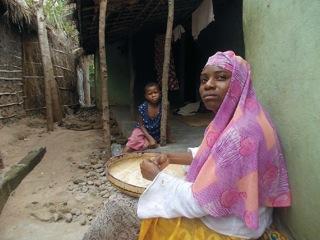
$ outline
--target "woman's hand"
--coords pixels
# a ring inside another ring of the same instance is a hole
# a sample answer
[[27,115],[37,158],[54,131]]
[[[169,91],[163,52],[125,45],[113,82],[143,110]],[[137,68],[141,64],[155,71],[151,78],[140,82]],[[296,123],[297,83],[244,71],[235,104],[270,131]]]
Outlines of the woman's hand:
[[140,164],[140,167],[141,173],[143,177],[144,178],[151,181],[154,180],[154,179],[160,171],[160,169],[157,164],[153,161],[149,159],[145,159],[147,160],[143,160]]
[[162,170],[170,164],[169,158],[168,158],[167,154],[159,154],[158,156],[153,159],[154,163],[158,166],[160,170]]

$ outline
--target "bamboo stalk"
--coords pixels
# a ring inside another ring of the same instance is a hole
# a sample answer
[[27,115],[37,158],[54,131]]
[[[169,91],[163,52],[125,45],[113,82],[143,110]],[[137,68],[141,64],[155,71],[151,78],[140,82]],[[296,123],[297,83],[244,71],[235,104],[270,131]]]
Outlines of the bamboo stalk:
[[22,81],[22,78],[12,78],[0,77],[0,80],[9,81]]
[[[23,78],[44,78],[44,76],[23,76]],[[64,76],[53,76],[56,78],[64,78]]]
[[73,91],[75,90],[69,88],[59,87],[60,90]]
[[42,63],[34,62],[26,62],[26,64],[31,64],[38,65],[42,65]]
[[6,117],[0,117],[0,119],[7,119],[12,118],[17,116],[17,114],[13,114],[15,115],[11,115]]
[[0,72],[7,73],[18,73],[23,71],[21,70],[0,70]]
[[53,51],[65,54],[69,55],[69,53],[65,52],[64,51],[52,48]]
[[20,105],[24,103],[24,101],[23,101],[16,103],[12,103],[0,105],[0,108],[5,107],[13,106],[16,105]]
[[19,69],[23,69],[22,68],[21,66],[10,65],[4,64],[5,65],[0,65],[0,67],[11,67]]
[[69,69],[58,65],[52,65],[55,67],[60,68],[64,70],[72,72],[73,71]]
[[25,109],[25,111],[28,111],[26,112],[31,111],[36,111],[44,109],[46,109],[46,107],[41,107],[39,108],[35,108]]
[[0,93],[0,96],[9,95],[16,95],[20,93],[22,93],[22,91],[18,91],[16,92],[11,92],[13,93],[8,92]]
[[170,62],[171,44],[172,30],[174,15],[174,0],[168,0],[168,14],[167,25],[165,42],[164,55],[163,71],[162,76],[162,106],[161,127],[161,133],[160,142],[161,146],[166,145],[167,139],[167,130],[168,108],[168,84],[169,66]]
[[111,146],[110,123],[110,117],[108,97],[108,79],[107,64],[106,57],[105,34],[106,15],[107,7],[107,0],[100,0],[99,23],[99,49],[100,73],[101,95],[102,115],[102,119],[103,139],[106,146],[106,156],[108,160],[111,156]]

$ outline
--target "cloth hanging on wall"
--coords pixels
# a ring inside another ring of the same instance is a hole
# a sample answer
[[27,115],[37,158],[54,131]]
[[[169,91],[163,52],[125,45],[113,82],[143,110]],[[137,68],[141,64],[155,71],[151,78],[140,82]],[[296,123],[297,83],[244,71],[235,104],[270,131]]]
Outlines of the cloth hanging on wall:
[[200,5],[192,14],[192,35],[195,40],[199,37],[198,36],[202,30],[208,26],[214,19],[213,7],[212,0],[203,0],[203,1]]
[[82,106],[86,105],[84,103],[84,95],[83,82],[83,78],[84,74],[82,68],[78,66],[77,67],[77,89],[79,97],[79,104]]
[[[155,59],[155,67],[157,76],[157,80],[160,84],[161,86],[163,66],[164,56],[165,35],[159,35],[155,37],[155,41],[154,45],[155,53],[154,55]],[[170,62],[169,66],[168,83],[168,89],[171,91],[178,90],[179,88],[179,83],[176,75],[174,61],[172,48],[171,47]]]
[[175,42],[180,39],[181,39],[183,33],[185,33],[185,30],[182,25],[179,25],[175,27],[173,31],[173,35],[174,41]]

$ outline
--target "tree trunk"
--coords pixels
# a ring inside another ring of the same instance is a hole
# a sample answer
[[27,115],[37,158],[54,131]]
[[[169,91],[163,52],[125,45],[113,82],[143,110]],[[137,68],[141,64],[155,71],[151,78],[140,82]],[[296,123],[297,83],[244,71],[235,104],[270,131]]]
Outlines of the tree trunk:
[[107,8],[107,0],[100,0],[99,24],[99,39],[100,73],[101,95],[102,117],[103,139],[106,146],[106,156],[108,160],[111,156],[111,145],[110,124],[109,102],[108,100],[108,80],[107,65],[106,58],[105,35],[106,12]]
[[167,25],[165,42],[164,57],[163,69],[162,78],[162,106],[161,127],[161,135],[160,142],[161,146],[166,145],[167,139],[167,131],[168,109],[168,84],[169,68],[170,60],[171,46],[172,30],[174,15],[174,0],[168,0],[168,12]]
[[[45,92],[46,109],[47,121],[47,130],[49,131],[53,131],[53,117],[52,106],[51,89],[51,85],[50,81],[54,78],[53,74],[53,70],[50,56],[50,52],[48,42],[45,20],[43,12],[43,2],[41,1],[40,0],[37,6],[37,17],[38,31],[38,35],[41,53],[43,69],[44,74]],[[51,71],[51,73],[48,72]]]

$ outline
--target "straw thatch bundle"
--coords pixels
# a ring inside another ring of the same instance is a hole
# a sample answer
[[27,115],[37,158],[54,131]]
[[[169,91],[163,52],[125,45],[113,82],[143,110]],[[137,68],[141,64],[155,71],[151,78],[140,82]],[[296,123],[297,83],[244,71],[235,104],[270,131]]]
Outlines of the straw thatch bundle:
[[3,11],[2,17],[6,18],[7,22],[16,25],[20,28],[28,28],[34,30],[36,29],[36,19],[35,15],[31,12],[30,8],[28,8],[26,4],[22,4],[21,1],[15,0],[0,0],[0,8],[2,13]]

